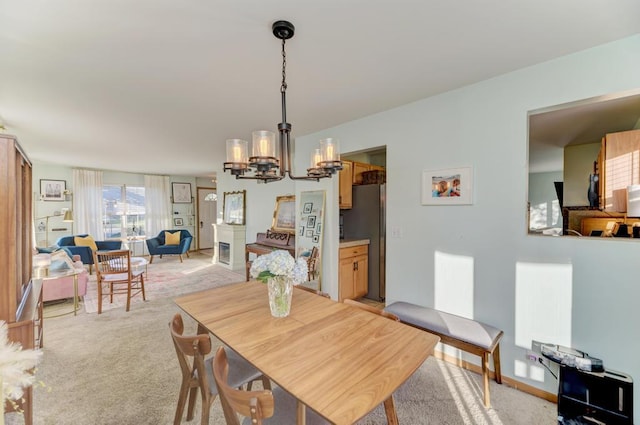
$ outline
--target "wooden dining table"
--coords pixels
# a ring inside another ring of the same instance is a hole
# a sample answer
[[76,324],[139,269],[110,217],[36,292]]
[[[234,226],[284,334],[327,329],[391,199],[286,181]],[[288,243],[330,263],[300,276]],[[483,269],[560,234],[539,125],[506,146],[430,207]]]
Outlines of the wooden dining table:
[[392,395],[432,353],[440,337],[369,312],[294,287],[290,316],[282,318],[271,317],[266,284],[256,281],[238,283],[181,296],[175,300],[176,304],[204,328],[251,363],[275,383],[298,399],[297,419],[299,425],[304,425],[305,406],[312,409],[335,425],[351,425],[383,402],[390,425],[398,422]]

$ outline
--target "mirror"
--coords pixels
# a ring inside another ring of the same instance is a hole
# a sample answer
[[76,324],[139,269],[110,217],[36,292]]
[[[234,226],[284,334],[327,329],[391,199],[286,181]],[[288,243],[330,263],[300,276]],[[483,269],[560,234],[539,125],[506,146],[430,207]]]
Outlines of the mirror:
[[[605,141],[614,136],[606,136],[640,129],[640,90],[634,90],[554,106],[529,112],[528,233],[537,235],[600,236],[615,236],[618,226],[632,223],[626,213],[626,185],[639,183],[632,179],[620,180],[617,187],[611,186],[614,180],[612,164],[626,164],[623,172],[633,176],[629,159],[640,155],[640,142],[633,152],[621,153],[606,147],[614,144]],[[639,172],[637,160],[635,166],[635,180]],[[633,139],[636,134],[625,134]]]
[[314,289],[321,290],[321,279],[320,277],[321,265],[322,242],[325,201],[325,190],[317,191],[304,191],[300,193],[299,212],[298,230],[296,238],[296,258],[301,257],[307,258],[307,264],[309,267],[309,281],[303,284]]

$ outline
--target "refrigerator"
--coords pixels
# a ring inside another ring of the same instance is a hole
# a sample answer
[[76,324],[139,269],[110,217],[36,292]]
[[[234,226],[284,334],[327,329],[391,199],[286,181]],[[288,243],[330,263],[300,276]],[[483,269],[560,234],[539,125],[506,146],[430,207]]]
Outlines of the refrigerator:
[[368,258],[368,291],[366,298],[378,301],[384,301],[385,297],[386,219],[385,214],[386,192],[385,184],[371,184],[367,185],[353,185],[352,190],[352,209],[341,210],[342,233],[345,240],[360,239],[370,239]]

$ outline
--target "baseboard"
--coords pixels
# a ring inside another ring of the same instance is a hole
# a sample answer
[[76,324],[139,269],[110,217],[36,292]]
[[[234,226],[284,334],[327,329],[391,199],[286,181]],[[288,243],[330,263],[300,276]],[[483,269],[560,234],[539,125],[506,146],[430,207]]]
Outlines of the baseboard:
[[[502,378],[502,382],[508,386],[526,393],[543,399],[550,402],[557,404],[557,395],[540,389],[514,379],[503,375]],[[480,374],[482,374],[482,370],[481,366],[473,364],[459,358],[448,355],[442,352],[443,351],[434,350],[434,357],[473,372]],[[494,371],[490,371],[490,375],[491,379],[495,379],[495,375]]]

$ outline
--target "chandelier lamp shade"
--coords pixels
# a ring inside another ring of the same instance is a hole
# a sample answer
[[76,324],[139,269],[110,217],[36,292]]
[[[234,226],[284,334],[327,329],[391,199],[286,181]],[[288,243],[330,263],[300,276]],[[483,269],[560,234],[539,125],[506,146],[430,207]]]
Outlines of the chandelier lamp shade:
[[226,144],[226,156],[227,160],[224,164],[224,171],[228,171],[238,179],[254,179],[265,183],[281,180],[288,176],[291,180],[313,180],[317,181],[321,178],[330,177],[342,168],[339,151],[339,139],[329,138],[320,140],[320,146],[312,151],[310,165],[305,176],[293,176],[292,171],[292,157],[291,124],[286,121],[286,62],[285,41],[293,37],[295,30],[294,25],[287,21],[278,21],[272,24],[273,35],[282,41],[282,65],[281,100],[282,122],[278,124],[278,144],[275,132],[264,130],[252,132],[251,152],[249,154],[249,142],[242,139],[227,139]]

